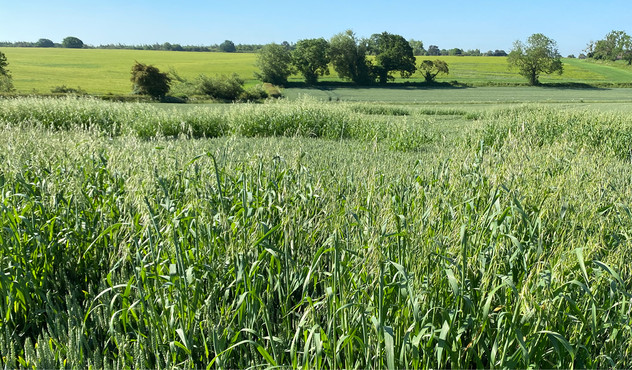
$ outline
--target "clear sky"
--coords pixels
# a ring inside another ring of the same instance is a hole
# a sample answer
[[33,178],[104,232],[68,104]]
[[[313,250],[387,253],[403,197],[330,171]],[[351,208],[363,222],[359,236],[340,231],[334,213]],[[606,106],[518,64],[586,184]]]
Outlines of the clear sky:
[[319,37],[328,38],[347,29],[352,29],[360,38],[384,31],[423,41],[425,47],[436,45],[443,49],[455,48],[489,50],[502,49],[509,51],[514,40],[524,40],[533,33],[542,33],[557,41],[559,51],[563,56],[581,53],[589,41],[603,38],[610,30],[623,30],[632,34],[632,0],[473,0],[466,1],[448,0],[398,0],[388,1],[362,0],[318,0],[314,1],[262,0],[257,1],[237,0],[102,0],[98,1],[84,0],[0,0],[0,41],[36,41],[40,38],[47,38],[59,43],[67,36],[74,36],[91,45],[115,43],[128,44],[178,43],[184,45],[205,45],[218,44],[227,39],[239,44],[261,44]]

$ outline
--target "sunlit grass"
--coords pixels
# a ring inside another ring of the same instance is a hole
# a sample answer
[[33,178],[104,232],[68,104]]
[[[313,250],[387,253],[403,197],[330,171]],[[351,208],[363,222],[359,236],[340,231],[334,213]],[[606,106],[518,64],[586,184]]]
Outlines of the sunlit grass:
[[[144,119],[154,126],[184,117],[181,110],[163,116],[135,104],[112,104],[90,100],[26,100],[4,103],[2,111],[16,110],[0,119],[0,233],[0,315],[0,365],[7,368],[30,367],[161,368],[165,367],[224,368],[274,367],[317,368],[626,368],[632,367],[631,303],[632,273],[629,262],[632,236],[630,149],[632,122],[628,114],[560,111],[549,106],[527,105],[512,109],[492,108],[476,113],[439,105],[432,108],[362,103],[330,103],[312,100],[228,107],[220,112],[226,129],[216,138],[191,139],[186,129],[168,138],[158,130],[141,136],[132,128]],[[102,129],[92,120],[107,111],[119,130]],[[68,125],[46,124],[44,119],[65,116]],[[217,114],[201,109],[195,114],[206,120]]]

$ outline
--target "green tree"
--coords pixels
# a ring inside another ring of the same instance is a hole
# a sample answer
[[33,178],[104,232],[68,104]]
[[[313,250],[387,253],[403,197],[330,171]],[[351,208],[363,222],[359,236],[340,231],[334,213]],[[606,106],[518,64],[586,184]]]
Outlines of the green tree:
[[7,68],[8,64],[6,55],[4,53],[0,52],[0,76],[9,75],[9,72]]
[[292,53],[292,60],[295,67],[303,76],[307,84],[315,84],[318,80],[319,76],[329,75],[329,44],[324,38],[319,38],[317,39],[306,39],[298,41],[295,48]]
[[628,64],[632,64],[632,39],[625,31],[611,31],[606,35],[605,39],[589,43],[588,50],[589,56],[595,59],[609,60],[614,61],[620,58],[628,61]]
[[350,29],[345,32],[334,35],[330,40],[330,57],[332,65],[340,78],[352,81],[357,84],[370,84],[373,80],[371,73],[371,63],[366,59],[367,47],[367,42],[364,40],[358,40],[355,35]]
[[530,35],[525,45],[519,40],[514,42],[514,46],[507,59],[510,67],[518,69],[520,75],[524,76],[528,81],[530,85],[539,85],[539,74],[563,73],[563,66],[559,52],[555,41],[540,33]]
[[257,57],[256,66],[260,69],[260,73],[255,73],[255,76],[262,81],[278,85],[283,85],[287,83],[287,79],[292,73],[292,60],[290,51],[285,46],[273,43],[264,46],[259,52]]
[[62,42],[62,46],[65,48],[82,48],[85,46],[84,45],[83,41],[78,38],[71,36],[64,38]]
[[219,45],[219,50],[223,52],[234,52],[236,51],[236,47],[234,43],[233,42],[229,40],[225,40],[224,42]]
[[441,73],[445,74],[449,74],[449,70],[448,66],[446,62],[442,60],[423,60],[418,68],[424,78],[426,82],[431,83],[429,82],[434,82],[437,75]]
[[171,80],[167,73],[160,72],[159,69],[151,65],[147,65],[137,62],[133,66],[131,72],[132,75],[130,80],[133,84],[133,93],[144,95],[148,95],[154,98],[162,98],[169,92]]
[[401,77],[406,78],[410,77],[416,71],[416,60],[411,47],[407,40],[399,35],[384,32],[380,34],[373,34],[370,39],[369,43],[370,51],[375,54],[377,64],[374,69],[380,84],[386,84],[388,80],[393,80],[391,72],[399,71]]
[[40,38],[36,43],[36,47],[40,47],[45,48],[54,47],[55,45],[53,41],[49,39],[44,38]]
[[409,42],[409,44],[413,50],[413,54],[416,56],[420,56],[425,54],[426,50],[424,49],[423,42],[419,40],[410,39],[408,42]]
[[13,90],[12,76],[7,68],[9,63],[7,61],[6,55],[0,51],[0,92],[9,92]]

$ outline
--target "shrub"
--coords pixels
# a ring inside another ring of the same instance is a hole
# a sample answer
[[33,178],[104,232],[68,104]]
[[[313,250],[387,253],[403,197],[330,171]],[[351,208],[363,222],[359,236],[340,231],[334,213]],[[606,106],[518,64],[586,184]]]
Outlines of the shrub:
[[266,90],[262,84],[258,84],[243,91],[240,96],[240,100],[245,101],[257,101],[266,99],[269,96]]
[[168,74],[160,72],[159,69],[151,65],[147,65],[137,62],[136,62],[132,68],[131,72],[132,76],[130,80],[133,84],[133,93],[136,94],[149,95],[155,98],[162,98],[169,92],[171,79]]
[[237,74],[233,73],[231,76],[223,75],[212,77],[201,75],[197,78],[196,85],[197,91],[201,94],[214,99],[225,100],[237,100],[244,91],[243,84],[244,86],[244,81]]
[[85,91],[79,87],[75,88],[66,87],[65,85],[60,85],[62,86],[56,86],[51,89],[51,93],[73,94],[84,95],[86,94],[86,91]]

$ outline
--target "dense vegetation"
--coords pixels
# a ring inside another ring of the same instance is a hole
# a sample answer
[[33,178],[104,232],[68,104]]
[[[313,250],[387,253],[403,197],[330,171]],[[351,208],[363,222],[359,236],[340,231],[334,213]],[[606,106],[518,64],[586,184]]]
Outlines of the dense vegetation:
[[632,366],[631,301],[632,297],[630,183],[632,124],[629,114],[563,109],[540,105],[476,109],[366,103],[341,103],[310,100],[168,110],[137,104],[117,104],[81,99],[52,100],[31,98],[0,101],[0,206],[0,315],[0,365],[6,368],[38,366],[42,368],[83,367],[113,368],[289,366],[311,368],[528,368],[628,368]]

